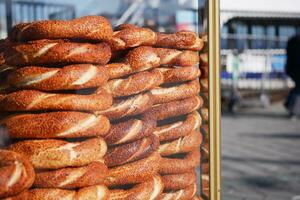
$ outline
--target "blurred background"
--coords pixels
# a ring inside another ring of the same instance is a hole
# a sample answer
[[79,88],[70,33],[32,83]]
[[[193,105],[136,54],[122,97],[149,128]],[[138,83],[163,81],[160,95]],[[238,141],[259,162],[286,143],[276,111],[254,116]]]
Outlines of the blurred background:
[[[223,176],[222,195],[224,200],[279,200],[300,199],[300,122],[296,115],[300,113],[300,98],[296,90],[288,97],[292,103],[285,104],[290,91],[295,87],[295,83],[287,74],[285,69],[287,61],[287,44],[290,39],[300,33],[300,0],[253,0],[249,1],[237,0],[220,0],[221,56],[221,67],[222,125],[222,172]],[[47,19],[70,19],[81,16],[94,14],[108,17],[114,25],[126,22],[146,26],[158,31],[174,32],[180,30],[192,30],[200,33],[205,32],[207,26],[205,0],[111,0],[107,1],[93,0],[66,0],[62,1],[54,0],[0,0],[0,39],[5,38],[13,25],[22,22]],[[292,49],[294,57],[300,59],[300,47]],[[300,45],[299,40],[297,36],[290,43]],[[299,69],[292,72],[299,74]],[[297,64],[291,64],[299,68]]]

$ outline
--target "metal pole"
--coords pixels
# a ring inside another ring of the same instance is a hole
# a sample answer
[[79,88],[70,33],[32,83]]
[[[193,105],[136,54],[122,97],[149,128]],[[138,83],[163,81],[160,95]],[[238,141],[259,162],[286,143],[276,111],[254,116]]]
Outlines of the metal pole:
[[12,0],[5,0],[6,17],[6,20],[7,32],[8,34],[11,30],[12,26]]

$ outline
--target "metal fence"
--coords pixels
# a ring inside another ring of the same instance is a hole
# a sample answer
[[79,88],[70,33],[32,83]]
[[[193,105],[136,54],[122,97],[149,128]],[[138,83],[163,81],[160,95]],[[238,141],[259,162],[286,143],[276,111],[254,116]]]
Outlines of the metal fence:
[[5,37],[8,32],[10,31],[12,26],[18,23],[34,21],[38,20],[57,19],[70,19],[75,18],[75,7],[72,5],[60,4],[41,2],[36,1],[4,0],[0,0],[0,36],[1,38]]

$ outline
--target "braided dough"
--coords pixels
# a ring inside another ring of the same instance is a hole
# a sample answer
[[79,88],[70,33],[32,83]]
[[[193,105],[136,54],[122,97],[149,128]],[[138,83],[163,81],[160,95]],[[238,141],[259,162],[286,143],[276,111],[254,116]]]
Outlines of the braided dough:
[[132,75],[125,79],[115,79],[108,81],[108,82],[104,87],[104,89],[114,97],[128,96],[131,95],[141,93],[141,92],[149,90],[158,86],[164,82],[162,73],[158,70],[153,69],[155,70],[149,71],[139,72],[139,73]]
[[197,190],[197,185],[198,184],[194,183],[185,188],[180,190],[167,192],[162,193],[158,199],[159,200],[190,200],[196,194]]
[[33,66],[24,67],[19,69],[17,69],[8,75],[7,82],[11,85],[18,88],[27,89],[34,89],[46,91],[69,90],[98,87],[106,83],[109,77],[108,73],[106,68],[94,65],[88,64],[78,64],[76,65],[69,65],[62,68],[49,68]]
[[204,41],[200,38],[198,37],[196,33],[189,31],[181,31],[171,34],[161,33],[157,33],[157,40],[155,46],[172,48],[179,49],[186,49],[190,50],[199,51],[204,47]]
[[96,115],[80,112],[73,112],[55,112],[36,114],[22,114],[10,116],[2,120],[1,125],[6,128],[10,137],[15,138],[75,138],[82,137],[103,136],[107,134],[109,130],[110,126],[110,122],[106,117],[101,115],[95,116]]
[[148,157],[134,162],[119,166],[109,169],[109,176],[106,178],[105,185],[111,186],[122,185],[130,184],[141,183],[148,179],[152,177],[158,172],[161,158],[159,154],[160,153],[154,152]]
[[185,153],[190,151],[200,146],[202,142],[202,136],[199,131],[194,131],[188,135],[170,142],[165,143],[160,145],[159,148],[158,152],[163,156],[173,155],[174,154],[181,153]]
[[51,93],[41,92],[37,90],[25,90],[17,91],[3,96],[6,97],[1,97],[0,106],[0,111],[41,111],[66,110],[83,111],[104,110],[109,108],[112,104],[112,96],[103,90],[102,89],[97,91],[93,94],[88,95],[72,94],[65,94]]
[[106,41],[111,38],[113,33],[112,28],[108,20],[101,16],[85,16],[80,18],[69,20],[48,20],[29,23],[22,23],[14,26],[10,35],[10,39],[17,41],[23,41],[45,39],[74,39],[87,40],[102,41]]
[[115,100],[110,108],[106,110],[100,111],[95,112],[96,115],[102,115],[106,116],[110,119],[119,119],[125,117],[137,115],[142,113],[153,105],[153,99],[152,95],[149,91],[148,93],[140,94],[136,95],[124,100]]
[[162,192],[164,186],[161,179],[159,175],[156,175],[145,181],[139,184],[134,186],[133,188],[126,190],[116,189],[110,190],[110,200],[142,200],[140,199],[149,200],[153,200],[157,198]]
[[198,112],[195,111],[190,114],[187,115],[185,120],[183,121],[179,121],[174,123],[156,127],[155,131],[153,133],[158,136],[160,141],[167,141],[176,139],[189,134],[194,130],[198,130],[202,123],[202,120]]
[[100,138],[95,138],[93,139],[89,139],[82,142],[67,142],[60,140],[49,139],[47,140],[29,140],[23,141],[10,145],[9,149],[18,153],[19,153],[28,159],[33,165],[35,169],[56,169],[66,167],[78,167],[83,166],[89,164],[94,161],[101,161],[107,150],[106,144],[104,140]]
[[112,39],[109,40],[109,43],[113,51],[123,50],[126,49],[144,45],[145,46],[151,46],[155,44],[156,40],[156,33],[151,30],[152,29],[138,27],[134,26],[128,27],[123,26],[121,29],[117,27],[118,31],[114,31]]
[[104,157],[106,165],[110,167],[112,167],[122,165],[131,162],[139,160],[147,157],[159,148],[159,141],[158,137],[152,134],[151,136],[135,141],[131,143],[125,144],[118,146],[113,147],[108,149],[108,151]]
[[193,81],[170,87],[159,87],[155,88],[150,91],[152,94],[154,98],[154,104],[158,104],[165,103],[177,100],[179,100],[195,96],[196,95],[200,92],[200,85],[198,80],[193,80]]
[[139,119],[131,119],[126,121],[111,125],[109,132],[104,138],[108,145],[114,145],[126,143],[130,142],[149,136],[154,130],[156,126],[156,121],[147,116],[143,116]]
[[78,190],[67,190],[51,188],[44,188],[46,189],[40,188],[32,189],[28,191],[26,191],[17,196],[5,199],[6,200],[88,200],[109,200],[109,191],[107,187],[103,185],[95,185],[93,186],[85,187]]
[[202,98],[198,96],[193,96],[195,97],[192,97],[181,100],[174,101],[166,103],[153,106],[152,108],[147,111],[146,111],[145,115],[149,115],[158,120],[162,120],[168,118],[183,115],[192,112],[198,109],[202,106],[203,102]]
[[9,196],[13,196],[27,189],[32,185],[35,178],[35,175],[34,170],[32,166],[29,161],[20,155],[15,152],[4,150],[0,150],[0,198],[4,198]]
[[196,174],[194,170],[192,170],[190,171],[185,173],[179,174],[173,174],[163,175],[162,177],[162,181],[164,185],[164,190],[178,190],[183,189],[196,182]]
[[194,169],[200,165],[200,159],[201,155],[199,149],[197,148],[192,151],[185,154],[181,157],[173,158],[162,157],[160,161],[160,166],[159,173],[162,174],[178,174],[188,172]]
[[181,67],[173,66],[175,67],[156,68],[159,70],[163,73],[165,83],[170,83],[188,81],[193,80],[200,76],[201,74],[201,73],[200,69],[196,66],[185,67]]
[[15,43],[8,46],[0,55],[0,64],[5,64],[17,66],[32,65],[41,65],[48,64],[46,65],[65,64],[77,64],[84,63],[104,65],[110,60],[111,55],[111,51],[109,45],[105,43],[92,44],[86,43],[79,43],[71,42],[60,40],[38,40],[25,43]]
[[108,174],[108,169],[106,165],[101,162],[95,162],[88,164],[87,166],[71,168],[63,168],[58,170],[38,172],[35,179],[34,183],[34,187],[41,188],[51,188],[72,189],[102,184],[103,184],[104,180]]

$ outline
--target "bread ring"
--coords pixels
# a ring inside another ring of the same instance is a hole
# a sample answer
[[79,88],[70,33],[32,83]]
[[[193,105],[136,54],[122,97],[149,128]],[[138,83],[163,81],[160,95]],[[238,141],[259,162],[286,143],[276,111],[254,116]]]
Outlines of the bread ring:
[[197,191],[197,187],[196,183],[194,183],[185,188],[180,190],[167,192],[162,193],[158,199],[159,200],[189,200],[195,195]]
[[205,174],[209,174],[210,169],[209,162],[205,162],[201,164],[201,173]]
[[201,92],[201,94],[200,94],[204,101],[204,103],[203,107],[208,107],[209,105],[209,96],[208,91],[206,92]]
[[119,119],[123,117],[132,116],[137,115],[142,113],[146,110],[150,108],[153,104],[152,94],[149,92],[150,93],[140,94],[136,95],[124,100],[116,100],[114,101],[112,106],[108,109],[103,111],[98,111],[94,113],[97,115],[102,115],[106,116],[110,119]]
[[208,108],[201,108],[200,111],[201,116],[204,122],[207,122],[209,119],[209,117],[208,114],[209,116],[208,112],[209,114]]
[[189,31],[181,31],[171,34],[161,33],[157,33],[157,40],[155,46],[161,47],[165,47],[179,49],[186,49],[190,50],[199,51],[203,49],[204,45],[204,41],[200,38],[198,37],[196,33]]
[[106,85],[104,87],[108,93],[112,94],[113,97],[127,96],[140,93],[144,91],[146,91],[158,86],[163,83],[163,77],[162,73],[158,70],[153,69],[155,70],[149,71],[145,71],[132,75],[125,79],[115,79],[108,81]]
[[110,126],[109,120],[104,116],[99,115],[97,116],[91,114],[80,112],[73,112],[53,112],[37,114],[22,114],[10,116],[2,120],[1,125],[6,128],[10,137],[15,138],[75,138],[82,137],[103,136],[107,134],[109,130]]
[[181,157],[173,158],[162,157],[160,161],[160,166],[159,173],[162,174],[173,174],[184,173],[189,171],[192,170],[200,165],[200,159],[201,155],[199,149],[197,148],[190,152],[185,154]]
[[9,196],[13,196],[18,194],[32,186],[35,176],[34,170],[32,166],[28,160],[24,158],[20,155],[15,152],[4,150],[0,150],[0,197],[1,199]]
[[160,64],[160,59],[152,47],[143,46],[132,49],[129,52],[121,63],[112,63],[108,64],[105,66],[108,72],[111,79],[119,78],[133,73],[148,70],[159,66]]
[[152,94],[154,98],[154,104],[158,104],[165,103],[177,100],[179,100],[195,96],[196,95],[200,92],[200,85],[198,80],[193,80],[193,81],[170,87],[159,87],[155,88],[150,91]]
[[140,119],[131,119],[126,121],[111,125],[109,132],[104,138],[108,145],[113,145],[126,143],[130,142],[149,136],[154,130],[156,126],[156,121],[146,116],[144,116]]
[[84,111],[103,110],[108,109],[112,104],[112,96],[105,91],[101,89],[92,94],[88,95],[72,94],[65,94],[51,93],[41,92],[37,90],[24,90],[18,91],[8,94],[3,98],[1,96],[0,107],[0,111],[46,111],[51,110],[49,111],[57,110],[55,111],[64,110]]
[[129,28],[124,28],[120,30],[114,31],[112,39],[109,40],[109,43],[113,51],[115,51],[122,50],[139,46],[151,46],[155,44],[156,40],[156,33],[151,30],[152,29],[137,27],[133,27]]
[[205,142],[201,145],[201,157],[203,162],[209,162],[209,143]]
[[202,142],[202,136],[199,131],[194,131],[188,135],[170,142],[165,143],[160,145],[159,148],[158,152],[163,156],[173,155],[174,154],[181,153],[185,153],[190,151],[200,146]]
[[111,38],[113,33],[112,28],[108,20],[101,16],[86,16],[75,19],[69,20],[50,20],[40,21],[28,23],[22,23],[14,26],[10,35],[10,39],[17,41],[23,41],[45,39],[74,39],[100,41],[106,41]]
[[192,170],[190,171],[185,173],[179,174],[172,174],[164,175],[161,177],[164,185],[164,190],[178,190],[183,189],[196,182],[196,174],[194,170]]
[[119,166],[109,169],[109,176],[106,178],[105,185],[111,186],[122,185],[140,183],[152,177],[158,172],[161,158],[159,154],[155,152],[148,157],[134,162]]
[[109,200],[109,191],[107,187],[103,185],[93,185],[95,186],[83,187],[76,191],[77,190],[67,190],[51,188],[40,188],[32,189],[28,191],[24,192],[17,196],[12,197],[4,200],[87,200],[85,199],[92,200]]
[[205,124],[201,126],[200,130],[204,138],[203,142],[205,143],[209,143],[209,134],[208,127],[209,129],[208,124]]
[[35,169],[56,169],[66,167],[78,167],[83,166],[89,164],[94,161],[101,161],[107,150],[106,144],[104,140],[100,138],[92,138],[94,139],[89,139],[82,142],[67,142],[60,140],[49,139],[47,140],[29,140],[23,141],[10,145],[9,148],[11,150],[19,153],[27,158],[33,165]]
[[199,196],[195,196],[190,200],[203,200],[203,198]]
[[38,40],[25,43],[15,43],[7,47],[0,55],[0,64],[6,64],[16,66],[34,65],[53,64],[77,64],[84,63],[104,65],[110,60],[111,55],[111,51],[109,45],[105,43],[92,44],[86,43],[79,43],[71,42],[60,40]]
[[103,67],[87,64],[78,64],[76,65],[69,65],[62,68],[50,68],[31,66],[26,67],[18,69],[9,74],[7,78],[7,82],[11,85],[18,88],[30,89],[34,89],[48,91],[65,90],[69,90],[98,87],[101,86],[107,82],[108,78],[108,74],[107,70]]
[[116,189],[110,190],[110,200],[142,200],[140,199],[154,200],[162,193],[164,185],[163,184],[161,179],[159,175],[156,175],[145,181],[137,185],[136,185],[132,188],[126,190]]
[[159,70],[163,73],[164,77],[164,82],[166,83],[170,83],[188,81],[193,80],[200,76],[201,75],[201,71],[200,70],[197,66],[183,67],[179,67],[173,66],[175,67],[165,68],[156,68]]
[[209,175],[207,174],[202,174],[201,177],[201,185],[202,190],[201,192],[203,197],[207,199],[209,199],[210,195],[210,188],[209,190],[210,186]]
[[202,98],[198,96],[193,96],[195,97],[192,97],[181,100],[174,101],[166,103],[153,106],[152,108],[147,111],[146,111],[145,115],[149,115],[153,117],[154,119],[161,120],[172,117],[183,115],[194,111],[198,109],[202,106],[203,102]]
[[124,164],[142,159],[149,156],[151,154],[158,149],[159,145],[159,141],[158,137],[152,134],[151,136],[129,143],[118,146],[113,147],[108,149],[108,151],[104,157],[106,165],[110,167],[118,166]]
[[160,48],[155,48],[155,51],[160,59],[160,63],[161,65],[165,65],[172,66],[172,65],[179,66],[193,66],[199,63],[199,57],[197,52],[195,52],[187,50],[182,51],[174,49]]
[[208,90],[208,79],[206,78],[204,79],[200,79],[201,89],[203,92],[207,92]]
[[206,52],[204,53],[202,53],[199,55],[201,63],[201,66],[205,66],[203,67],[208,68],[208,53]]
[[194,111],[193,113],[187,115],[185,120],[183,121],[179,121],[174,123],[156,127],[155,131],[152,133],[158,136],[160,141],[164,141],[173,140],[189,134],[194,130],[196,130],[201,126],[202,122],[202,120],[198,112]]
[[201,74],[200,79],[204,79],[209,77],[209,72],[207,67],[200,66]]
[[108,174],[108,169],[106,165],[101,162],[93,162],[86,166],[74,168],[64,168],[56,170],[50,171],[46,171],[38,172],[35,179],[34,183],[34,187],[41,188],[51,188],[72,189],[89,186],[103,184],[105,178]]

